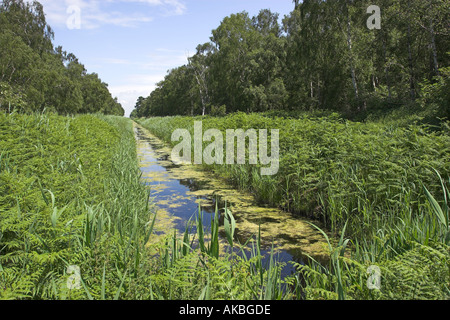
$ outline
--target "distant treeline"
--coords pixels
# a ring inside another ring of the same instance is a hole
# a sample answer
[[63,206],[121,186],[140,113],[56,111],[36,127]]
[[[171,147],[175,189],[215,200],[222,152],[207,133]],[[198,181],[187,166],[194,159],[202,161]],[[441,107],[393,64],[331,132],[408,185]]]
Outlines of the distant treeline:
[[[449,27],[450,2],[443,0],[376,0],[381,15],[369,8],[374,2],[366,0],[305,0],[301,3],[295,1],[295,9],[280,22],[279,14],[263,9],[257,16],[251,17],[245,12],[234,14],[225,18],[217,29],[213,30],[210,42],[198,46],[196,54],[189,58],[189,63],[170,71],[149,97],[139,97],[132,117],[186,115],[218,115],[240,111],[247,112],[258,112],[272,110],[293,110],[330,109],[352,116],[374,111],[382,111],[406,105],[433,109],[433,114],[442,117],[449,117],[450,86],[449,73],[450,32]],[[378,23],[381,28],[368,28]]]
[[100,113],[124,116],[124,111],[117,99],[112,97],[107,84],[102,81],[96,73],[87,73],[87,71],[74,54],[63,51],[62,46],[54,47],[52,42],[54,38],[54,33],[46,21],[43,7],[37,0],[32,3],[21,0],[2,0],[0,4],[0,110],[14,109],[24,112],[39,111],[45,109],[63,114],[94,113]]

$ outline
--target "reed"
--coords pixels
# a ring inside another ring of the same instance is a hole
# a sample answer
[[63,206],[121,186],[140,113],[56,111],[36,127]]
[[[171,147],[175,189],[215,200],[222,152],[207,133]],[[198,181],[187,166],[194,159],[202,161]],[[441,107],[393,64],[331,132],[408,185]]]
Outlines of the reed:
[[[283,208],[289,211],[322,221],[327,231],[324,235],[330,244],[330,264],[325,266],[312,259],[308,265],[298,266],[299,274],[285,281],[294,288],[287,296],[299,298],[356,299],[368,299],[405,298],[407,289],[396,291],[395,284],[408,288],[415,287],[415,297],[445,299],[449,293],[444,284],[448,282],[448,215],[448,188],[440,175],[448,177],[450,142],[444,123],[440,131],[419,123],[417,119],[384,119],[359,123],[340,119],[338,115],[322,116],[305,113],[291,117],[279,117],[271,115],[239,113],[220,118],[204,117],[175,117],[140,119],[139,123],[170,144],[170,133],[179,128],[184,128],[192,131],[194,121],[203,121],[204,131],[213,128],[221,130],[232,129],[267,128],[280,129],[280,142],[281,154],[279,175],[272,177],[262,177],[258,175],[258,168],[250,165],[228,166],[204,166],[205,170],[210,170],[233,183],[237,188],[251,192],[263,203]],[[367,289],[367,270],[373,264],[381,268],[385,285],[381,292]],[[431,258],[430,251],[442,258],[436,263],[441,276],[435,276],[436,270],[426,267]],[[257,258],[253,264],[252,275],[261,280],[260,266]],[[252,252],[253,257],[259,256],[256,246]],[[420,277],[429,279],[428,283],[419,281]]]
[[[259,194],[260,199],[321,218],[333,232],[322,232],[329,245],[330,261],[325,266],[312,259],[305,265],[296,265],[298,272],[291,277],[281,278],[282,264],[277,262],[273,250],[267,258],[262,256],[260,236],[256,233],[249,243],[240,244],[235,237],[236,221],[228,206],[216,210],[210,226],[202,225],[201,210],[183,234],[169,233],[157,240],[153,232],[156,220],[148,189],[142,181],[138,163],[132,122],[125,118],[98,116],[63,117],[44,112],[32,115],[0,114],[0,299],[124,299],[226,299],[230,300],[297,299],[449,299],[449,232],[448,215],[449,181],[445,180],[449,166],[442,158],[448,154],[447,136],[429,132],[418,126],[343,123],[335,119],[317,119],[306,116],[299,120],[237,115],[219,119],[209,118],[204,127],[237,128],[272,126],[287,127],[293,135],[282,136],[283,158],[280,179],[259,177],[255,168],[247,166],[225,171],[242,187]],[[192,118],[143,120],[147,126],[167,137],[175,125],[189,126]],[[381,291],[367,288],[368,268],[375,265],[382,271]],[[71,266],[80,267],[80,289],[69,289],[66,282],[72,279]],[[372,140],[380,141],[380,146],[365,144]],[[223,229],[224,241],[218,235]],[[312,212],[305,211],[314,203]],[[356,152],[357,159],[350,158]],[[224,223],[219,223],[222,214]]]

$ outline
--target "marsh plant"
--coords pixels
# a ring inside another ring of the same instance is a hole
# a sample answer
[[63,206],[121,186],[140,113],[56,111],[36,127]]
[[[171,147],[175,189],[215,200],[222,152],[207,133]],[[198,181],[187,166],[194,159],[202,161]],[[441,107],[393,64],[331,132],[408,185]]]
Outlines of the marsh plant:
[[[306,264],[293,264],[297,271],[288,277],[281,277],[281,267],[273,250],[266,258],[262,254],[260,233],[256,232],[247,243],[240,243],[236,237],[237,219],[228,207],[217,208],[210,226],[203,226],[201,209],[183,234],[173,231],[160,234],[153,233],[157,219],[148,188],[141,179],[132,121],[120,117],[86,115],[66,118],[48,112],[25,115],[0,113],[0,298],[5,299],[228,299],[449,299],[449,268],[448,203],[450,182],[444,176],[449,164],[441,159],[448,151],[448,136],[419,127],[388,124],[353,124],[327,118],[304,118],[301,125],[294,120],[238,115],[204,121],[205,126],[246,129],[263,127],[272,121],[281,128],[288,127],[290,131],[280,131],[280,175],[262,177],[256,167],[247,172],[249,164],[237,166],[224,175],[220,165],[204,167],[239,183],[242,188],[251,188],[262,200],[283,203],[289,199],[291,209],[299,202],[313,202],[322,207],[318,213],[327,224],[320,231],[328,245],[329,261],[320,263],[311,257]],[[192,123],[181,118],[141,120],[148,129],[170,141],[173,126]],[[414,160],[418,164],[397,175],[384,175],[382,157],[394,168]],[[320,154],[336,161],[358,146],[367,153],[355,153],[350,164],[325,161]],[[379,268],[381,276],[379,289],[368,286],[370,268]],[[292,150],[291,130],[301,142],[298,153],[284,154],[285,150]],[[358,140],[367,135],[369,140],[379,139],[380,147],[369,147]],[[370,179],[379,189],[375,195],[364,179]],[[312,178],[336,176],[325,184]],[[353,186],[343,173],[352,171]],[[358,163],[357,154],[367,161]],[[394,188],[399,181],[404,188]],[[318,148],[323,142],[328,149]]]
[[[230,182],[243,191],[253,193],[260,203],[283,208],[295,214],[321,220],[323,227],[322,233],[329,246],[329,262],[324,264],[310,257],[308,264],[294,264],[299,272],[285,280],[291,290],[284,296],[299,299],[445,299],[449,297],[448,192],[449,181],[441,177],[449,172],[448,158],[450,142],[445,124],[438,130],[416,122],[415,118],[393,117],[358,123],[342,119],[336,114],[316,114],[312,112],[294,116],[279,116],[272,114],[234,114],[219,118],[207,117],[173,117],[142,119],[138,122],[160,138],[173,145],[171,134],[176,128],[184,128],[193,135],[193,121],[202,119],[204,130],[220,127],[224,133],[229,127],[238,130],[280,128],[279,136],[280,158],[278,175],[264,176],[248,162],[240,165],[213,165],[201,164],[203,168]],[[368,280],[375,280],[374,285],[368,285]]]

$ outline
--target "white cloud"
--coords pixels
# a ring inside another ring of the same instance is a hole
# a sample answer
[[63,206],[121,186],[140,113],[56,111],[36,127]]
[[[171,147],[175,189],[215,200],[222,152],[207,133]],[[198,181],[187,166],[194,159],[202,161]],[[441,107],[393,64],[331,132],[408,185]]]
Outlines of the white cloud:
[[137,98],[141,96],[146,97],[157,87],[154,85],[143,85],[139,86],[133,85],[126,85],[122,86],[110,86],[109,89],[113,97],[118,97],[118,100],[121,104],[125,111],[125,116],[129,116],[134,109],[137,99]]
[[[81,21],[80,27],[83,29],[94,29],[106,25],[112,25],[124,27],[135,27],[142,23],[147,23],[152,21],[155,15],[183,15],[186,11],[186,7],[182,0],[88,0],[66,0],[62,1],[48,0],[40,0],[44,7],[47,19],[50,25],[54,25],[65,26],[71,14],[67,12],[67,8],[75,7],[79,9]],[[138,4],[146,6],[153,9],[152,11],[143,11],[142,7],[138,8],[133,12],[129,10],[125,12],[112,9],[115,5],[128,3],[130,7],[133,4]],[[26,1],[31,2],[34,0],[27,0]]]
[[[147,4],[151,6],[158,6],[164,9],[166,13],[166,14],[173,15],[181,15],[185,13],[186,9],[186,7],[184,3],[179,0],[121,0],[124,2],[135,2]],[[110,1],[118,1],[116,0],[107,0]]]
[[152,91],[156,88],[157,83],[164,79],[165,74],[154,74],[150,75],[142,74],[133,74],[128,76],[123,80],[127,84],[119,85],[110,85],[109,89],[113,97],[118,97],[118,101],[122,104],[122,106],[125,110],[125,115],[129,116],[134,109],[137,100],[139,96],[148,97]]

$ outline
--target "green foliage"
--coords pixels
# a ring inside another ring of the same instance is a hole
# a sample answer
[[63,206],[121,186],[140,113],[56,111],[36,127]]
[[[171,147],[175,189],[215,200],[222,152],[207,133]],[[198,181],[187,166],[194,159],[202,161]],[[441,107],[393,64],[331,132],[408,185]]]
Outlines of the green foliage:
[[23,98],[20,93],[14,92],[14,90],[9,84],[5,82],[1,82],[0,85],[0,110],[4,110],[9,112],[13,112],[13,108],[17,107],[20,109],[24,108],[26,104]]
[[[447,300],[449,296],[448,286],[449,276],[449,260],[450,254],[448,246],[441,244],[435,244],[428,246],[415,243],[411,249],[391,260],[378,261],[374,263],[362,263],[357,260],[341,256],[334,262],[340,265],[340,269],[327,268],[314,261],[308,265],[297,265],[299,273],[296,279],[297,295],[310,300],[334,300],[344,298],[354,300]],[[371,266],[376,266],[381,270],[380,289],[370,290],[367,285],[368,271]],[[337,286],[341,291],[336,291]]]
[[[277,263],[274,259],[274,252],[271,253],[269,263],[264,265],[261,253],[261,242],[259,236],[255,236],[255,242],[250,253],[244,253],[244,247],[236,246],[243,254],[238,254],[232,251],[228,252],[227,246],[220,241],[217,235],[218,225],[218,209],[216,209],[216,216],[213,220],[209,234],[205,231],[200,218],[202,214],[200,208],[195,226],[198,233],[189,236],[189,227],[187,228],[182,241],[178,238],[176,233],[172,236],[167,236],[165,242],[158,245],[160,254],[154,272],[151,276],[151,299],[176,300],[180,299],[189,300],[263,300],[290,299],[293,295],[288,291],[284,291],[286,282],[281,279],[281,269],[284,265]],[[233,232],[232,221],[228,231],[231,237]],[[225,209],[229,219],[233,220],[231,212]],[[233,244],[232,237],[228,239],[229,244]]]
[[[393,222],[379,226],[375,238],[356,241],[344,240],[344,230],[337,245],[333,246],[325,233],[323,233],[330,246],[330,260],[329,265],[322,265],[313,259],[309,265],[296,265],[299,271],[295,283],[296,287],[295,291],[297,296],[302,296],[308,299],[351,299],[370,300],[374,299],[401,300],[448,300],[450,292],[448,284],[450,279],[450,247],[446,244],[447,240],[443,236],[448,228],[437,220],[432,210],[428,210],[428,216],[410,216],[400,224]],[[368,282],[371,276],[369,271],[375,267],[379,269],[379,288],[369,289]],[[444,187],[444,200],[449,189]],[[352,250],[345,253],[347,246]],[[431,196],[430,201],[436,201]],[[436,228],[441,230],[436,234]]]
[[211,116],[225,116],[226,114],[226,107],[227,106],[223,105],[219,107],[213,106],[211,108]]
[[0,110],[16,110],[26,112],[41,111],[45,109],[55,111],[61,114],[99,113],[123,116],[124,111],[116,99],[112,98],[107,85],[100,80],[96,74],[88,74],[84,67],[74,55],[63,51],[61,47],[54,48],[52,41],[54,35],[52,30],[46,21],[42,5],[38,1],[26,2],[22,0],[7,0],[0,3]]
[[[81,116],[73,118],[66,118],[44,113],[29,116],[14,114],[7,116],[3,112],[0,116],[0,148],[1,152],[0,179],[0,274],[0,298],[5,299],[68,299],[106,296],[111,297],[125,289],[125,273],[135,277],[136,270],[133,266],[140,261],[140,252],[149,236],[151,216],[149,212],[148,193],[140,181],[130,120],[118,118],[106,118],[112,125],[94,116]],[[68,278],[66,271],[69,265],[79,265],[86,292],[68,290],[66,283]],[[102,268],[107,269],[106,278],[102,278]]]
[[[149,199],[149,191],[141,181],[131,120],[117,117],[91,116],[63,117],[51,114],[20,115],[16,113],[10,115],[0,114],[0,299],[124,299],[137,300],[160,299],[234,299],[281,298],[279,268],[273,260],[267,271],[263,266],[259,241],[250,259],[242,258],[235,254],[224,253],[218,234],[219,228],[218,213],[209,232],[202,227],[200,218],[197,225],[198,234],[190,235],[187,229],[181,240],[175,235],[167,235],[160,241],[150,241],[155,219]],[[69,289],[67,284],[72,275],[68,266],[78,266],[81,276],[79,289]],[[235,226],[231,212],[227,211],[230,224],[228,234],[232,242]]]
[[[448,186],[441,180],[437,184],[425,183],[427,191],[420,206],[411,198],[413,193],[405,191],[392,210],[385,209],[383,216],[377,211],[364,211],[363,217],[373,224],[373,228],[356,229],[355,221],[362,221],[348,216],[339,240],[335,240],[324,233],[329,242],[330,260],[328,267],[312,261],[307,265],[297,265],[300,273],[281,279],[282,265],[276,262],[272,253],[266,266],[261,255],[261,245],[257,234],[249,253],[244,254],[233,234],[237,224],[229,208],[224,208],[224,225],[227,245],[218,238],[218,213],[210,228],[201,224],[201,219],[196,220],[197,233],[190,233],[190,224],[182,236],[168,234],[159,241],[150,241],[155,220],[146,188],[141,182],[131,121],[125,118],[97,116],[62,117],[52,114],[21,115],[14,113],[0,117],[0,298],[5,299],[289,299],[448,299],[449,249],[445,242],[446,228],[438,210],[447,213]],[[232,120],[237,127],[263,126],[268,119],[241,114],[219,119],[211,118],[215,125]],[[380,291],[367,289],[367,268],[372,265],[378,265],[382,273],[382,286]],[[69,266],[79,266],[81,273],[81,289],[69,290],[66,282],[70,279]],[[170,133],[170,122],[190,124],[193,119],[178,117],[171,119],[153,119],[162,132]],[[296,181],[292,177],[279,193],[289,197],[291,190],[288,186]],[[434,170],[428,178],[436,183]],[[237,246],[238,251],[230,251],[228,245]],[[272,121],[293,121],[274,117]],[[366,236],[356,237],[363,229]],[[323,118],[309,121],[326,122]],[[258,170],[249,172],[254,178]],[[342,217],[336,217],[336,226]],[[435,141],[442,139],[433,135]]]
[[334,231],[338,231],[349,219],[349,231],[359,238],[375,227],[371,216],[384,217],[383,212],[392,212],[402,210],[405,199],[417,210],[424,205],[425,196],[419,183],[425,184],[433,192],[437,192],[441,185],[436,183],[434,168],[445,175],[449,172],[448,159],[450,141],[448,135],[443,132],[432,132],[428,127],[420,125],[407,125],[403,120],[378,122],[360,123],[341,120],[337,116],[321,117],[304,114],[295,119],[238,113],[222,118],[190,118],[186,117],[154,118],[139,121],[142,125],[170,144],[173,130],[180,128],[188,128],[193,138],[193,125],[196,120],[202,120],[204,131],[213,128],[224,132],[228,129],[262,129],[267,128],[280,130],[280,171],[275,177],[264,177],[259,174],[258,166],[244,165],[227,165],[207,166],[220,176],[229,180],[238,187],[254,193],[261,202],[322,220]]
[[440,75],[434,78],[434,81],[430,81],[426,80],[422,83],[422,93],[421,104],[423,109],[438,109],[433,113],[441,117],[450,119],[450,67],[439,69]]
[[226,106],[226,113],[241,112],[262,112],[270,110],[328,110],[339,111],[351,119],[363,119],[375,112],[388,112],[401,106],[412,107],[422,105],[429,121],[435,123],[436,117],[448,118],[448,93],[449,41],[447,24],[449,8],[448,1],[438,0],[428,1],[382,0],[377,3],[381,10],[381,29],[370,30],[367,26],[367,8],[374,3],[368,0],[358,1],[327,1],[305,0],[279,23],[279,15],[266,9],[251,18],[246,11],[226,16],[211,33],[211,41],[199,46],[187,65],[171,70],[157,88],[145,100],[144,107],[137,105],[137,117],[186,115],[214,115],[214,106]]
[[413,249],[398,257],[395,260],[384,263],[383,267],[390,272],[386,273],[385,282],[386,289],[384,291],[385,296],[388,300],[393,298],[405,300],[410,299],[424,299],[435,300],[439,299],[444,300],[449,298],[448,286],[449,282],[450,248],[442,244],[435,244],[431,246],[424,246],[419,244],[415,244]]
[[[252,192],[261,202],[323,221],[329,233],[323,233],[329,244],[330,258],[328,265],[323,265],[312,259],[307,265],[297,265],[299,273],[285,280],[291,290],[285,292],[284,298],[311,299],[448,299],[449,252],[448,243],[448,180],[449,139],[447,131],[435,131],[433,127],[417,124],[418,118],[387,118],[361,123],[344,120],[334,113],[327,116],[311,113],[278,115],[273,113],[261,114],[238,113],[219,118],[205,117],[175,117],[140,119],[139,123],[170,144],[172,131],[186,127],[193,137],[193,121],[203,121],[203,131],[213,128],[223,131],[230,129],[280,129],[280,171],[275,177],[261,177],[257,166],[246,165],[203,166],[208,170],[234,183],[236,187]],[[367,287],[368,267],[378,265],[382,274],[382,290],[371,290]],[[226,236],[232,233],[233,219],[224,217],[224,222],[227,226]],[[341,235],[337,240],[331,235]],[[256,247],[254,256],[258,256]]]

